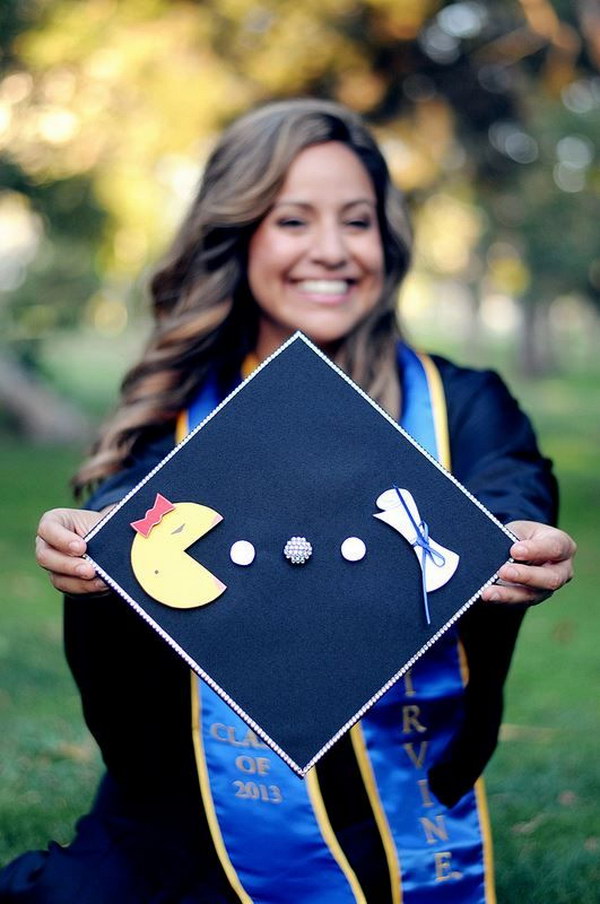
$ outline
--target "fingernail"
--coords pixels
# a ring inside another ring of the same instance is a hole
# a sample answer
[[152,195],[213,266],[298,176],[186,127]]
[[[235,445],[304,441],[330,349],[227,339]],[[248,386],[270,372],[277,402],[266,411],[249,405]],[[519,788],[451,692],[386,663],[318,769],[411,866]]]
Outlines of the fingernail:
[[78,553],[82,552],[85,547],[85,545],[82,540],[75,540],[70,542],[69,547],[70,551]]
[[518,569],[514,567],[509,565],[510,566],[505,566],[502,570],[502,577],[506,580],[517,580],[519,574]]
[[79,565],[76,569],[76,573],[79,577],[84,578],[89,578],[93,577],[93,571],[90,566],[84,565]]
[[486,597],[487,601],[492,602],[498,602],[500,599],[500,595],[498,591],[489,591]]
[[521,558],[527,556],[527,547],[525,544],[517,543],[511,548],[511,553],[514,558]]

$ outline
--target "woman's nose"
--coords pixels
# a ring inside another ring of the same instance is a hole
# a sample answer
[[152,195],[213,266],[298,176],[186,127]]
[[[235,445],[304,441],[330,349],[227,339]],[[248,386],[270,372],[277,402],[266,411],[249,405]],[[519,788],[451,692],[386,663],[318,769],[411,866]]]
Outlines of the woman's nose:
[[348,259],[348,251],[343,231],[336,225],[324,225],[320,229],[316,231],[311,249],[311,256],[314,261],[330,268],[335,268],[344,265]]

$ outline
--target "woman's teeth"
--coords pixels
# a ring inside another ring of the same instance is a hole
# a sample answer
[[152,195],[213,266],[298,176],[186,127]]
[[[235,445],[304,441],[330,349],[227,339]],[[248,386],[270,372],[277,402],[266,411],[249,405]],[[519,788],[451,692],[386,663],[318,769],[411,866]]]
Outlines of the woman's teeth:
[[349,281],[345,280],[304,280],[297,284],[300,291],[312,294],[327,295],[336,295],[345,294],[349,286]]

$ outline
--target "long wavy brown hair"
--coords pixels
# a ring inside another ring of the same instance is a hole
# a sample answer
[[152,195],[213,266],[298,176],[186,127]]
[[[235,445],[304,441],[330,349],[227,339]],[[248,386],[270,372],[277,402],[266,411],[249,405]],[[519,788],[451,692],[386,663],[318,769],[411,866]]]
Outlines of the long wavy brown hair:
[[250,293],[246,277],[248,243],[253,232],[274,204],[291,164],[302,149],[329,141],[343,142],[356,154],[368,172],[375,189],[386,276],[381,297],[375,309],[344,339],[335,352],[335,360],[364,390],[396,417],[401,403],[395,352],[399,331],[396,314],[397,289],[409,265],[411,237],[403,199],[391,182],[386,163],[375,141],[358,115],[335,103],[310,98],[268,104],[238,119],[225,131],[209,159],[196,196],[164,262],[150,283],[155,327],[141,359],[124,377],[118,408],[102,429],[89,457],[72,480],[77,495],[126,466],[132,452],[154,434],[168,428],[195,393],[211,370],[225,392],[232,384],[246,355],[253,350],[257,335],[259,308]]

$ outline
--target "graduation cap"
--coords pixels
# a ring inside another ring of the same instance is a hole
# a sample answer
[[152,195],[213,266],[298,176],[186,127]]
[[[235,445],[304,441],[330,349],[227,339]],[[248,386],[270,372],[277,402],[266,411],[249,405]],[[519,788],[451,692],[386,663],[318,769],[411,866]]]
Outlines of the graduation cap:
[[514,538],[482,505],[305,337],[297,333],[233,392],[192,432],[88,535],[88,557],[99,573],[298,774],[304,775],[323,753],[465,612],[507,559]]

